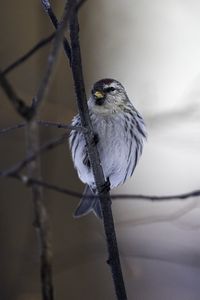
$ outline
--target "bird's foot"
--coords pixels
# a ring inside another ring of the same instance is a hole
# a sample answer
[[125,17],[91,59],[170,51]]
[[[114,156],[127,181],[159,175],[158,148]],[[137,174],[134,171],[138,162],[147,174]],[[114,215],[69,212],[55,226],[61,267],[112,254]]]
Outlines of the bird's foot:
[[99,137],[97,133],[94,133],[92,142],[93,143],[91,144],[96,146],[97,145],[99,141]]
[[107,179],[103,185],[101,187],[101,192],[109,192],[110,190],[110,181],[108,177]]

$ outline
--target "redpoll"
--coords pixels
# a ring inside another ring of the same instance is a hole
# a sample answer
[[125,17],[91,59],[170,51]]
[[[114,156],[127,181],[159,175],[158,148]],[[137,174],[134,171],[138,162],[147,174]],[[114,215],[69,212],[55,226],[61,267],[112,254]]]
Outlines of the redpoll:
[[[143,149],[143,142],[146,137],[145,125],[142,117],[134,107],[130,101],[122,84],[114,79],[102,79],[94,84],[90,97],[88,101],[89,112],[95,135],[96,141],[105,179],[109,180],[111,189],[126,181],[132,175]],[[102,218],[101,208],[99,199],[90,197],[96,193],[96,188],[93,175],[91,168],[84,136],[81,131],[72,130],[70,134],[69,142],[74,165],[82,182],[86,184],[84,195],[79,204],[73,216],[77,217],[88,214],[92,210],[98,218]],[[72,121],[72,126],[81,126],[80,116],[76,115]]]

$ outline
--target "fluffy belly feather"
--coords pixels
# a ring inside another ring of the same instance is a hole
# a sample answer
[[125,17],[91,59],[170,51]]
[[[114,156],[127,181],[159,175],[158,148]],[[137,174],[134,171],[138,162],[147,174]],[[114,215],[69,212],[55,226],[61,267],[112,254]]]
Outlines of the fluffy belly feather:
[[[136,164],[136,159],[138,159],[138,155],[136,155],[137,147],[137,141],[130,135],[129,130],[125,131],[124,126],[124,121],[120,115],[108,119],[104,118],[96,118],[93,114],[91,118],[93,126],[94,132],[98,134],[99,139],[97,144],[97,148],[99,153],[105,178],[105,179],[109,178],[111,186],[111,188],[115,187],[122,183],[129,177],[130,177]],[[78,147],[74,151],[74,161],[80,178],[83,182],[88,184],[94,188],[94,178],[90,166],[84,163],[83,158],[86,154],[86,145],[82,133],[78,133],[79,141],[77,141]]]

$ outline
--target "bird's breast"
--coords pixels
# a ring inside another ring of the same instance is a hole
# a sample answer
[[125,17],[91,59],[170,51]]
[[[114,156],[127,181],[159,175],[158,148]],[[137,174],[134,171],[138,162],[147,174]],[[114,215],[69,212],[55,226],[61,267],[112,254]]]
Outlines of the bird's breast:
[[123,181],[120,177],[125,171],[127,163],[128,165],[127,159],[130,148],[130,143],[127,137],[127,133],[124,127],[124,120],[122,116],[118,115],[118,116],[106,118],[102,118],[97,117],[92,119],[94,131],[98,134],[98,142],[97,147],[102,165],[105,177],[109,177],[111,184],[111,188],[118,185]]

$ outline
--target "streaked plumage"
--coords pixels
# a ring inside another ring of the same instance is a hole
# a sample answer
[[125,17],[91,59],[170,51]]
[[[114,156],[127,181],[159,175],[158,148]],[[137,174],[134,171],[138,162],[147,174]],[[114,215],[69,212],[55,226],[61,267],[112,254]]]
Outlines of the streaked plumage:
[[[98,139],[97,146],[104,173],[105,179],[109,179],[111,189],[123,183],[132,175],[143,149],[143,142],[146,137],[145,125],[143,119],[129,100],[124,88],[118,81],[111,79],[102,79],[94,84],[91,95],[88,101],[89,111],[94,131],[97,135]],[[85,140],[82,132],[78,131],[72,130],[70,135],[69,142],[75,169],[76,167],[80,179],[89,186],[91,191],[95,194],[95,184],[87,152]],[[83,198],[80,203],[75,213],[75,217],[86,214],[92,210],[97,216],[101,217],[101,212],[99,200],[88,198]],[[79,114],[72,119],[72,125],[77,126],[81,126]]]

